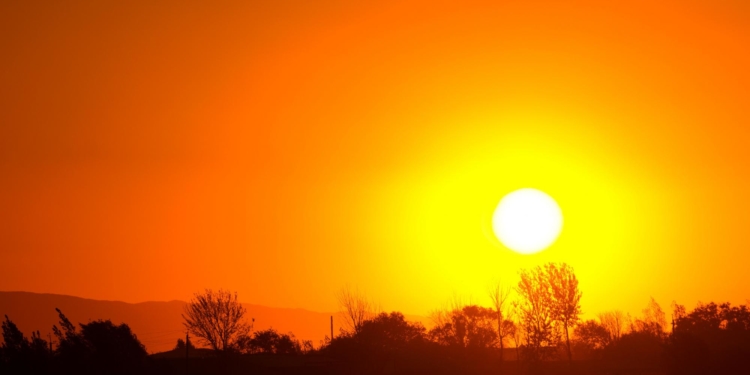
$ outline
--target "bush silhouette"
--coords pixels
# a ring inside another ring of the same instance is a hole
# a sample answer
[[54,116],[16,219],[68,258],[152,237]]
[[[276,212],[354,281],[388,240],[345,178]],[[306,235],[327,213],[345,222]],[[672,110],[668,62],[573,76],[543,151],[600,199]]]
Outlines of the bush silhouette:
[[127,324],[114,325],[110,320],[99,320],[80,325],[81,329],[79,333],[75,327],[58,308],[61,328],[53,327],[54,332],[59,341],[59,345],[56,352],[59,368],[65,373],[90,374],[134,374],[142,372],[147,353],[144,347],[131,331]]

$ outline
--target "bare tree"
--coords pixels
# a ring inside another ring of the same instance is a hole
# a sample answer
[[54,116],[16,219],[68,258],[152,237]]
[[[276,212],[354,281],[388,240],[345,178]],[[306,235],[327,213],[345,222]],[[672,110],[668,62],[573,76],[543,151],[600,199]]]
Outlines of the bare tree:
[[663,337],[665,333],[666,323],[666,316],[659,304],[658,304],[652,296],[647,307],[642,310],[643,314],[643,319],[637,319],[631,323],[631,331],[647,332],[657,337]]
[[564,263],[558,265],[554,263],[548,263],[545,267],[547,278],[552,296],[552,310],[553,318],[562,325],[565,336],[569,362],[572,362],[572,354],[569,335],[569,329],[579,321],[581,312],[580,305],[580,301],[582,294],[578,287],[578,281],[574,273],[573,268]]
[[339,291],[336,296],[337,298],[346,329],[354,333],[359,333],[364,322],[375,316],[375,307],[373,303],[368,300],[365,296],[356,289],[352,290],[348,285]]
[[554,326],[553,296],[549,286],[548,276],[540,266],[530,270],[521,270],[521,279],[516,290],[519,296],[517,303],[517,309],[521,326],[526,344],[526,353],[531,361],[540,361],[550,353],[550,349],[556,346],[559,338],[558,333]]
[[250,327],[244,319],[246,310],[238,300],[237,295],[224,290],[214,291],[208,289],[202,294],[196,293],[189,303],[185,307],[183,315],[184,324],[188,331],[217,351],[224,351],[233,350],[238,340],[249,333]]
[[609,335],[610,342],[615,342],[619,340],[622,336],[624,332],[626,325],[626,315],[622,311],[616,310],[615,311],[611,311],[600,313],[598,317],[601,324],[607,331]]
[[507,319],[506,307],[506,303],[512,289],[508,286],[503,286],[500,281],[499,281],[490,287],[488,292],[496,315],[497,333],[500,349],[500,361],[504,361],[504,341],[515,329],[515,325],[512,321]]

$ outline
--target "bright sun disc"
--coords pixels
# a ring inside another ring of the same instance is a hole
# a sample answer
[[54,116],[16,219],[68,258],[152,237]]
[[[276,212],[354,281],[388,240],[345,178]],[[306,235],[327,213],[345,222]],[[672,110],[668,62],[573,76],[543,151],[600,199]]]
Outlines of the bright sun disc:
[[529,188],[524,188],[510,193],[502,198],[495,211],[492,218],[493,232],[503,245],[521,254],[532,254],[543,250],[551,245],[558,237],[562,228],[562,211],[554,199],[540,190]]

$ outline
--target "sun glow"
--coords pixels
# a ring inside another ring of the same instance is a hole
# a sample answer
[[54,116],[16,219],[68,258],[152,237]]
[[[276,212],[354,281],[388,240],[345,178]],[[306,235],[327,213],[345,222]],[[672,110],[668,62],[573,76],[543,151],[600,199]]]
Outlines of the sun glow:
[[493,231],[503,245],[521,254],[533,254],[545,249],[551,245],[558,237],[561,231],[563,219],[561,209],[552,197],[537,189],[525,188],[510,193],[503,197],[495,210],[492,220]]

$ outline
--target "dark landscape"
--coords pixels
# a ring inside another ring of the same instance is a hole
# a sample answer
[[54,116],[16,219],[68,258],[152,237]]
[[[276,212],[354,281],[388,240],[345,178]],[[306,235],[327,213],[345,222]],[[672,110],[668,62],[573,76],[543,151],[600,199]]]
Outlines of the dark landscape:
[[[549,264],[532,270],[523,270],[517,288],[498,285],[488,291],[493,307],[457,303],[431,314],[429,330],[422,322],[410,321],[400,312],[379,312],[367,297],[346,287],[339,292],[341,326],[332,341],[328,335],[317,343],[296,337],[294,333],[256,326],[249,313],[266,311],[268,318],[284,316],[289,326],[315,315],[314,322],[323,325],[327,317],[306,311],[264,308],[240,303],[236,294],[223,290],[198,292],[190,302],[128,304],[120,302],[94,301],[66,296],[13,292],[0,293],[0,309],[5,313],[0,350],[0,371],[11,374],[336,374],[746,374],[750,367],[750,312],[746,305],[734,306],[728,303],[699,303],[692,311],[673,303],[670,322],[664,310],[653,299],[637,318],[616,310],[599,314],[597,319],[581,321],[580,301],[582,297],[574,271],[568,265]],[[52,326],[52,334],[42,335],[39,330],[25,334],[8,314],[20,316],[21,327],[32,327],[48,320],[40,312],[59,305],[78,315],[106,317],[75,323],[58,307],[53,308],[58,321]],[[169,350],[147,353],[144,342],[151,342],[153,347],[168,348],[170,340],[174,344]],[[180,316],[186,338],[179,327],[170,324]],[[142,342],[136,332],[147,332]],[[333,314],[328,320],[333,331]],[[512,290],[518,297],[509,300]],[[131,319],[132,326],[121,319]]]

